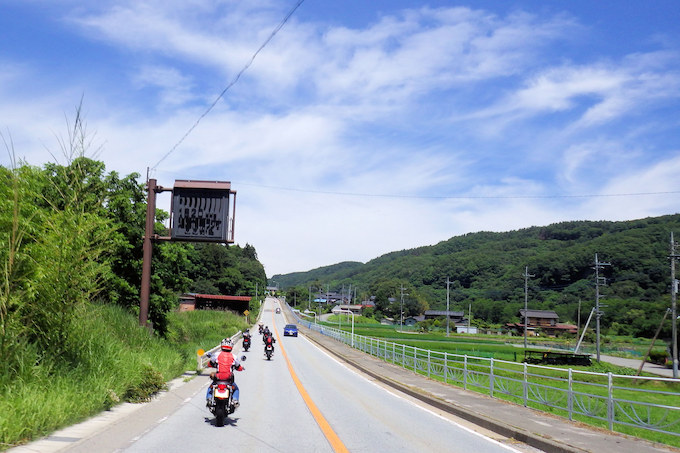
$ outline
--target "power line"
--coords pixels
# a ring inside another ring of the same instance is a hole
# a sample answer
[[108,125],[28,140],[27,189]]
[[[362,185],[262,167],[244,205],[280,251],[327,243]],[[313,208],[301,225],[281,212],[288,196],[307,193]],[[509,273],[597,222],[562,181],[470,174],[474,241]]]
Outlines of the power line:
[[279,191],[288,191],[306,193],[358,197],[389,198],[418,199],[440,199],[444,200],[451,199],[471,200],[478,199],[563,199],[618,197],[645,196],[676,194],[680,194],[680,191],[645,192],[631,193],[595,194],[567,195],[562,194],[550,195],[533,195],[501,196],[449,195],[444,195],[440,196],[384,194],[352,192],[325,191],[319,190],[266,185],[251,183],[238,182],[238,186],[247,186],[278,190]]
[[304,1],[305,0],[298,0],[294,6],[274,29],[271,33],[258,49],[254,53],[250,59],[242,69],[238,72],[234,78],[222,91],[213,102],[206,110],[194,123],[173,147],[150,169],[155,170],[159,164],[165,160],[171,153],[175,151],[178,147],[198,125],[203,118],[213,109],[231,87],[237,83],[241,76],[252,64],[257,56],[275,36]]

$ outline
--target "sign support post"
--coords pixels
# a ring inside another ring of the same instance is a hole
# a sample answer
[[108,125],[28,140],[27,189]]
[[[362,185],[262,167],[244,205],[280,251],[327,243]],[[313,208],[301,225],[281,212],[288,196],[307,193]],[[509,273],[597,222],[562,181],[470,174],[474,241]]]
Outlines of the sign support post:
[[155,212],[156,198],[156,179],[149,179],[147,185],[148,194],[147,197],[147,206],[145,230],[143,245],[143,263],[141,285],[139,321],[140,326],[147,327],[149,305],[150,287],[152,252],[152,237],[154,233]]

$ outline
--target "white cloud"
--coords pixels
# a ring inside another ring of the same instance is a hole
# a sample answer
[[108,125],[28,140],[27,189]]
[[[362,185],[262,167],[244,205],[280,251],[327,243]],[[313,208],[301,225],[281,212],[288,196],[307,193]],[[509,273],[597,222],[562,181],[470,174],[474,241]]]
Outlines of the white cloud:
[[[11,133],[19,155],[38,165],[51,159],[44,146],[52,147],[82,95],[89,128],[105,146],[101,158],[110,170],[141,173],[163,159],[153,174],[166,187],[175,179],[230,179],[238,191],[236,241],[253,243],[269,274],[302,270],[346,260],[366,261],[386,252],[433,243],[471,231],[503,231],[573,219],[629,218],[673,212],[676,197],[538,198],[543,196],[625,193],[677,190],[677,107],[680,84],[677,53],[659,45],[632,49],[624,42],[618,52],[593,54],[587,46],[591,24],[579,23],[574,16],[519,13],[509,15],[468,7],[391,10],[368,21],[330,25],[325,18],[294,15],[238,81],[183,141],[179,142],[278,24],[288,6],[269,1],[115,1],[90,3],[67,1],[69,31],[102,60],[69,61],[70,69],[47,78],[39,60],[4,61],[0,80],[0,126]],[[128,78],[111,76],[109,59],[122,67]]]
[[167,67],[147,65],[141,68],[137,73],[133,75],[133,82],[140,90],[149,87],[159,88],[162,92],[160,98],[162,106],[170,106],[181,105],[193,98],[191,89],[193,84],[190,78],[182,75],[177,69]]

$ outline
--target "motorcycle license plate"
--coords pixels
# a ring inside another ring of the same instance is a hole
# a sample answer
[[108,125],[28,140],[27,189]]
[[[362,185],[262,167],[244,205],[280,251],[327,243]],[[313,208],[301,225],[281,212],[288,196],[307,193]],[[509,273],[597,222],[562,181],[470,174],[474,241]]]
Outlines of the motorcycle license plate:
[[215,389],[215,398],[221,398],[225,399],[229,397],[229,391],[228,389],[222,390],[218,389]]

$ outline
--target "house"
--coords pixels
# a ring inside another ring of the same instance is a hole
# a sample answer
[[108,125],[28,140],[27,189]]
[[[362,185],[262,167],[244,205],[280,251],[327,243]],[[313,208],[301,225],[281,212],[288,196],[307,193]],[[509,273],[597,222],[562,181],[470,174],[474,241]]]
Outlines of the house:
[[470,326],[456,325],[456,333],[478,334],[478,328],[474,326]]
[[375,296],[369,296],[371,297],[367,300],[362,301],[361,304],[363,308],[375,307]]
[[344,313],[342,312],[346,313],[348,309],[350,311],[356,315],[361,315],[362,309],[362,305],[337,305],[331,310],[333,314]]
[[344,303],[348,302],[348,297],[336,292],[320,292],[314,295],[313,302],[321,304],[327,304],[325,305]]
[[548,310],[527,310],[519,310],[520,323],[508,323],[507,327],[516,330],[518,335],[523,335],[526,322],[527,335],[536,336],[539,334],[539,330],[550,336],[555,336],[564,333],[568,333],[577,334],[577,326],[569,324],[559,323],[559,317],[554,311]]
[[180,296],[180,304],[179,311],[188,311],[204,309],[209,310],[228,310],[243,314],[249,307],[252,296],[234,296],[188,293]]
[[424,312],[425,319],[435,319],[441,317],[447,317],[448,315],[449,320],[455,323],[467,323],[467,319],[465,317],[463,311],[448,311],[432,310],[428,310]]
[[410,316],[403,319],[403,325],[408,326],[414,326],[419,322],[425,321],[425,317],[422,315],[419,316]]

